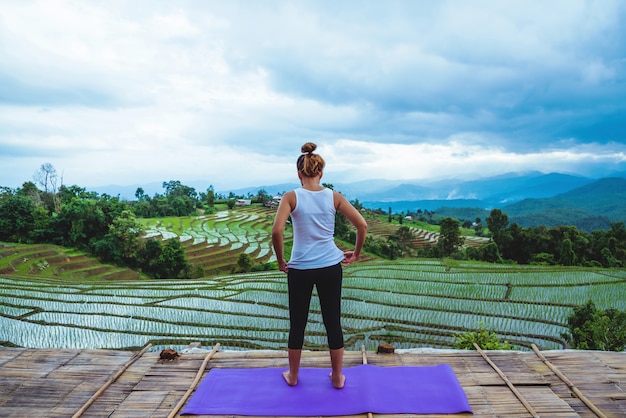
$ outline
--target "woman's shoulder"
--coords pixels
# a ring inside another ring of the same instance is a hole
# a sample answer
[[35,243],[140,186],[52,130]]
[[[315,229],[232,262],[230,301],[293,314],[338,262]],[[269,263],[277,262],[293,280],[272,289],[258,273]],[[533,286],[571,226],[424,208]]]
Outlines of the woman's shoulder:
[[291,211],[295,208],[296,204],[296,195],[294,190],[293,190],[286,192],[281,196],[279,209],[282,207],[289,207]]
[[334,205],[336,209],[338,209],[340,205],[347,201],[347,200],[344,195],[339,192],[333,190],[332,192]]
[[295,201],[297,194],[295,189],[285,192],[282,196],[282,200],[293,201]]
[[281,198],[281,200],[285,200],[285,199],[289,200],[290,199],[294,199],[296,196],[296,190],[291,190],[284,193],[283,194]]
[[337,199],[341,199],[345,200],[346,199],[344,195],[339,192],[335,191],[331,189],[330,189],[334,198]]

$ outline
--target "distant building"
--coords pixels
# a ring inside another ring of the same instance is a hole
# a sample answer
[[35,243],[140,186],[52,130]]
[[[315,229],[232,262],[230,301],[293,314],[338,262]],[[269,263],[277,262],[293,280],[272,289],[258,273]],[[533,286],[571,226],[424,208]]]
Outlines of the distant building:
[[237,199],[236,203],[234,204],[237,206],[246,206],[251,204],[251,200],[249,199]]
[[272,199],[264,202],[264,206],[266,207],[273,208],[271,209],[278,207],[282,199],[282,196],[274,196]]

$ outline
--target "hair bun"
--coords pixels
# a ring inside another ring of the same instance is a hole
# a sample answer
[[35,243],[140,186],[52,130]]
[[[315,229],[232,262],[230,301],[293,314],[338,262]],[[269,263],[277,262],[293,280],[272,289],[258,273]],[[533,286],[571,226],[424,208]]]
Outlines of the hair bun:
[[301,151],[303,153],[311,153],[317,148],[316,144],[315,144],[311,142],[307,142],[302,146]]

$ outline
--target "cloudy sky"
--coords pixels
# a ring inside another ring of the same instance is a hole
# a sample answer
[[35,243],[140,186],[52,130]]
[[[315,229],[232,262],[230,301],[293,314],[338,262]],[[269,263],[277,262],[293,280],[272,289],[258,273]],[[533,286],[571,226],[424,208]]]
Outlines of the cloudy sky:
[[217,190],[295,181],[295,161],[304,142],[313,140],[327,163],[325,181],[341,183],[377,178],[396,179],[473,178],[514,171],[566,172],[598,177],[626,167],[626,2],[617,0],[480,1],[387,1],[289,1],[27,0],[0,0],[0,186],[19,187],[45,163],[53,164],[66,185],[92,186],[141,184],[151,182],[205,180]]

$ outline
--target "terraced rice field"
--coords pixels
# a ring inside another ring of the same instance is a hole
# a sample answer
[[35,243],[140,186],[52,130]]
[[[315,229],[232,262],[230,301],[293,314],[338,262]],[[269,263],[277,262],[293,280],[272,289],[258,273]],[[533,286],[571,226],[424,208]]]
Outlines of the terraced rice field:
[[[413,234],[414,237],[411,241],[411,245],[415,248],[421,248],[430,245],[437,245],[440,235],[438,232],[426,230],[425,229],[414,227],[409,224],[407,225]],[[376,220],[368,219],[368,233],[378,237],[386,238],[396,233],[400,225]],[[465,236],[465,245],[469,247],[479,247],[489,242],[489,238],[474,236]]]
[[[264,263],[275,261],[275,257],[271,248],[270,236],[275,210],[263,208],[247,208],[231,211],[223,211],[215,214],[190,217],[152,218],[142,220],[147,232],[146,237],[160,237],[164,239],[178,238],[184,246],[188,261],[195,266],[201,266],[206,272],[215,273],[228,272],[236,263],[237,259],[242,252],[249,254],[255,263]],[[286,238],[290,238],[290,230],[286,229]]]
[[[242,252],[248,253],[257,264],[274,260],[270,245],[270,231],[275,211],[263,208],[239,208],[205,216],[143,220],[149,237],[176,238],[182,240],[189,262],[204,267],[207,277],[202,279],[149,280],[134,271],[100,263],[83,253],[52,245],[30,245],[0,244],[0,344],[37,348],[135,348],[151,342],[155,350],[165,346],[179,349],[196,340],[209,347],[218,342],[225,348],[283,348],[287,342],[288,324],[286,277],[279,271],[234,275],[228,274]],[[542,349],[557,349],[565,347],[561,334],[567,331],[566,322],[574,306],[593,300],[599,308],[626,309],[626,270],[526,267],[445,260],[418,260],[374,261],[370,259],[345,269],[343,319],[347,348],[358,350],[364,344],[369,350],[384,342],[403,348],[423,347],[444,348],[454,345],[455,334],[484,327],[496,331],[501,338],[522,350],[534,343]],[[309,349],[324,347],[326,342],[318,301],[313,298],[306,342]],[[372,222],[368,231],[381,238],[398,228],[389,224]],[[437,234],[416,233],[416,238],[435,243]]]
[[129,269],[101,263],[95,258],[81,252],[53,245],[44,244],[30,245],[20,245],[4,243],[0,243],[0,276],[5,275],[25,275],[37,277],[51,277],[71,280],[78,279],[95,278],[105,280],[137,280],[141,278],[141,274]]
[[[151,342],[155,350],[165,347],[181,348],[196,340],[209,347],[218,342],[226,349],[285,348],[288,330],[287,291],[285,275],[278,271],[192,280],[135,280],[111,281],[41,277],[36,275],[0,276],[0,344],[39,348],[135,348]],[[424,347],[443,348],[452,347],[456,333],[477,329],[483,324],[519,349],[526,349],[532,342],[543,349],[559,349],[565,347],[560,335],[567,330],[566,322],[574,307],[592,298],[599,308],[615,307],[622,310],[626,309],[626,271],[533,267],[524,268],[477,263],[446,264],[439,260],[361,262],[345,269],[343,323],[347,348],[358,350],[364,344],[369,350],[384,342],[403,348]],[[306,348],[315,349],[325,346],[326,341],[318,301],[313,298],[306,340]]]

